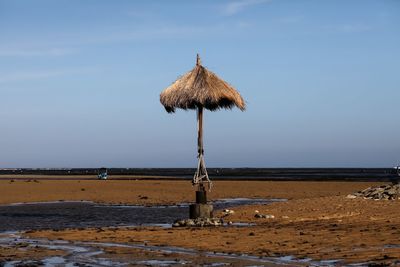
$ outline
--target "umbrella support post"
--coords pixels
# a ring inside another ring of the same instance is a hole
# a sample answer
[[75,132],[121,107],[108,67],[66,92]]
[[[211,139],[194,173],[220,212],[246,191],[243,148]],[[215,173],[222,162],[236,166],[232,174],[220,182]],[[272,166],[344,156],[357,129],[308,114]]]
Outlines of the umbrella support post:
[[197,185],[198,187],[195,193],[196,195],[196,203],[189,206],[189,215],[190,219],[205,218],[213,218],[213,205],[207,203],[207,192],[204,184],[208,182],[208,189],[211,190],[212,184],[208,176],[206,168],[204,159],[203,138],[203,128],[202,124],[203,120],[203,107],[199,107],[197,115],[198,129],[198,166],[192,181],[193,185]]
[[197,113],[198,135],[198,164],[197,169],[194,175],[192,183],[194,185],[198,185],[198,191],[205,191],[204,183],[208,183],[208,190],[211,191],[212,183],[210,179],[209,178],[206,167],[204,158],[203,139],[203,107],[199,107]]

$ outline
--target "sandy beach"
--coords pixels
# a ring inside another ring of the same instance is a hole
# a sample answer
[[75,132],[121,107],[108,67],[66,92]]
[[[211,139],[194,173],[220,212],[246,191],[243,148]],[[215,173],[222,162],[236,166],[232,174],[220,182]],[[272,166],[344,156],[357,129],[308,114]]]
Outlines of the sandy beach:
[[[83,200],[101,203],[126,204],[154,205],[159,204],[174,204],[194,201],[194,193],[195,189],[188,180],[184,181],[176,181],[163,179],[151,181],[139,180],[112,180],[112,175],[108,181],[96,180],[93,176],[93,180],[64,180],[65,176],[58,177],[60,180],[47,180],[48,176],[26,176],[22,179],[17,179],[4,176],[11,179],[0,180],[0,204],[53,201],[65,200],[79,201]],[[228,198],[273,198],[298,199],[342,195],[348,194],[379,183],[363,182],[296,182],[284,181],[280,182],[272,181],[215,181],[213,190],[208,193],[210,200]]]
[[[340,264],[368,262],[383,263],[395,262],[400,256],[400,220],[397,215],[400,211],[398,200],[388,201],[376,201],[359,198],[350,199],[345,196],[351,193],[379,183],[353,182],[303,182],[217,181],[213,190],[209,195],[211,200],[230,198],[272,198],[287,199],[287,201],[268,204],[233,207],[234,213],[224,217],[222,211],[216,211],[215,215],[223,218],[225,222],[250,223],[246,227],[232,226],[209,228],[118,227],[86,228],[57,230],[28,231],[22,236],[36,239],[59,240],[74,242],[103,242],[161,247],[170,246],[188,249],[193,249],[199,253],[214,252],[239,255],[243,254],[261,257],[273,257],[292,256],[297,259],[309,258],[316,261],[327,260],[339,260]],[[53,181],[29,180],[0,181],[0,201],[3,205],[11,203],[54,201],[60,200],[91,201],[99,203],[153,205],[163,204],[167,205],[193,201],[193,189],[188,181],[137,181],[133,180],[125,181],[82,181]],[[43,248],[27,249],[23,246],[11,248],[1,248],[0,260],[34,258],[39,260],[50,255],[63,255],[66,251],[48,250]],[[138,258],[140,248],[110,247],[101,254],[107,258]],[[190,257],[181,255],[179,259],[186,259],[193,263],[203,264],[202,258]],[[255,218],[256,209],[261,214],[273,215],[273,218]],[[229,263],[240,262],[244,264],[243,259],[235,259]]]

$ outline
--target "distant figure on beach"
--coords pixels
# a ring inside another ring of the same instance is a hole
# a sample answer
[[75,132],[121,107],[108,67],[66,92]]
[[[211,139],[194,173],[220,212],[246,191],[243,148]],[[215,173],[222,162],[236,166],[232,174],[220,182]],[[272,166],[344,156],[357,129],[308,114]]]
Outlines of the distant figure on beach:
[[107,168],[102,167],[102,169],[101,167],[98,171],[98,179],[103,180],[107,180],[108,176],[107,172]]

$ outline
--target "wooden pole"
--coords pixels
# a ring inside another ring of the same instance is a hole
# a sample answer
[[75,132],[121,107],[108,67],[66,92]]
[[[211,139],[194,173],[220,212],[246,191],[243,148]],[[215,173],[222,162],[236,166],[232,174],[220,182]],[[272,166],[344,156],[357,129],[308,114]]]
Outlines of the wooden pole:
[[196,174],[196,179],[195,183],[199,184],[198,185],[198,191],[203,192],[205,191],[202,180],[202,176],[204,175],[203,170],[203,165],[202,158],[204,154],[203,143],[203,107],[199,106],[197,110],[198,141],[198,160],[199,158],[198,168]]
[[197,112],[198,136],[198,163],[197,170],[195,173],[193,180],[193,185],[198,185],[198,190],[201,191],[205,191],[204,183],[208,183],[208,187],[210,191],[211,189],[212,184],[208,176],[208,174],[206,168],[204,159],[203,138],[203,106],[199,106]]
[[208,189],[211,190],[211,182],[208,177],[204,159],[203,138],[203,107],[199,106],[197,110],[198,141],[198,166],[193,179],[193,185],[197,185],[198,187],[196,191],[196,203],[189,206],[189,216],[191,219],[204,218],[213,218],[213,205],[207,203],[207,195],[204,183],[208,183]]
[[198,156],[203,155],[204,155],[203,142],[203,107],[198,107],[197,115],[198,127]]

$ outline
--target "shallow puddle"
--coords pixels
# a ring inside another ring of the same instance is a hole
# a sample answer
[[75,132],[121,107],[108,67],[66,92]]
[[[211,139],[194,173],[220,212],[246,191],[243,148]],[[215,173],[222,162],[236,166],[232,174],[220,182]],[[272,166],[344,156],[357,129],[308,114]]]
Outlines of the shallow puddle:
[[[188,217],[188,203],[183,203],[179,205],[163,206],[116,205],[103,205],[85,201],[80,202],[74,201],[63,202],[59,202],[31,203],[16,203],[9,205],[0,205],[0,232],[47,229],[84,228],[90,227],[135,226],[145,225],[148,226],[163,226],[168,227],[177,219]],[[231,199],[224,199],[213,201],[214,209],[222,209],[236,206],[254,204],[265,204],[280,201],[286,201],[281,199],[260,199],[235,198]]]

